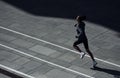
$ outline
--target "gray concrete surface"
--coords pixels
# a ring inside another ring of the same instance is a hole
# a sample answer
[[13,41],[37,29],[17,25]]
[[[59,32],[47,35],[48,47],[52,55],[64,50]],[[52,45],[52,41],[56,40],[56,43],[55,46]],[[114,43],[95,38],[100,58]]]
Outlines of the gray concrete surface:
[[[40,16],[36,16],[29,14],[6,3],[2,1],[0,1],[0,26],[1,26],[18,31],[22,33],[30,35],[34,37],[48,41],[58,45],[72,49],[72,45],[75,40],[76,40],[74,36],[76,35],[75,29],[73,25],[76,23],[74,20],[61,18],[47,17]],[[98,61],[98,65],[99,69],[97,70],[91,70],[92,62],[90,58],[86,57],[82,60],[79,57],[79,55],[71,52],[42,42],[16,34],[0,28],[0,44],[3,44],[17,49],[24,52],[49,61],[60,65],[77,71],[94,77],[97,78],[120,78],[120,68],[100,61]],[[86,78],[86,77],[67,71],[55,66],[48,64],[44,62],[40,61],[34,59],[11,50],[4,48],[0,45],[0,64],[2,64],[9,67],[22,72],[33,76],[37,78],[37,77],[46,78]],[[90,48],[93,53],[95,57],[120,65],[120,38],[116,35],[120,34],[115,31],[105,28],[103,26],[86,21],[86,32],[88,37],[89,43]],[[0,78],[10,78],[1,74],[0,73]],[[82,44],[80,45],[82,50],[85,51],[83,46]]]

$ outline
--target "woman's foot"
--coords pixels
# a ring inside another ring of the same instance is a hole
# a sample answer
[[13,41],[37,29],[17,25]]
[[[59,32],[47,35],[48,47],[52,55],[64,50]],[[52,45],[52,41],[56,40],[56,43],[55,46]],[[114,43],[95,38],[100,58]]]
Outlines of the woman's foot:
[[81,52],[80,54],[80,58],[83,59],[83,57],[84,57],[86,53],[85,52]]
[[95,61],[93,61],[93,68],[95,68],[98,63]]

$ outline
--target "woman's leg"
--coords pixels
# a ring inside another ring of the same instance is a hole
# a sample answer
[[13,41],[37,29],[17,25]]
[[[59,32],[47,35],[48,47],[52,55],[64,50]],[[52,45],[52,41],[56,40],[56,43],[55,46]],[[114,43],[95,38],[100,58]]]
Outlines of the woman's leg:
[[95,61],[94,57],[92,53],[89,49],[86,49],[87,52],[90,56],[93,61]]
[[81,43],[81,42],[82,41],[78,40],[74,42],[73,46],[76,50],[80,52],[80,58],[82,59],[85,55],[85,53],[81,51],[81,50],[77,45]]
[[81,53],[82,52],[81,49],[76,45],[79,45],[81,42],[77,40],[77,41],[74,42],[73,45],[74,48]]
[[85,48],[87,52],[90,56],[93,61],[95,61],[94,57],[92,53],[89,48],[88,44],[88,40],[86,39],[83,43]]
[[93,61],[93,68],[95,68],[97,64],[97,62],[96,62],[92,53],[89,49],[88,42],[87,38],[83,43],[84,43],[85,48],[87,52],[90,56]]

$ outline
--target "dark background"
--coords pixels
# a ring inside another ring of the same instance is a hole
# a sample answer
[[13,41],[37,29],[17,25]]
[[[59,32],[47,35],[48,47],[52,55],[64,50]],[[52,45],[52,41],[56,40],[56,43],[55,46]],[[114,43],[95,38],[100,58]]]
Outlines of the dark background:
[[120,32],[120,19],[119,21],[120,17],[120,0],[2,0],[24,11],[37,16],[43,16],[56,17],[65,18],[74,19],[76,15],[86,15],[87,17],[87,21],[88,21],[105,26],[105,27],[109,28],[118,32]]

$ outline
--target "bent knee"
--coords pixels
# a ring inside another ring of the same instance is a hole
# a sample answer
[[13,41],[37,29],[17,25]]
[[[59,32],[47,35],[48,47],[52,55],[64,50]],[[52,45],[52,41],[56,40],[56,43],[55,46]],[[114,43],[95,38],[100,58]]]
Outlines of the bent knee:
[[76,47],[77,46],[74,42],[73,45],[73,47]]

